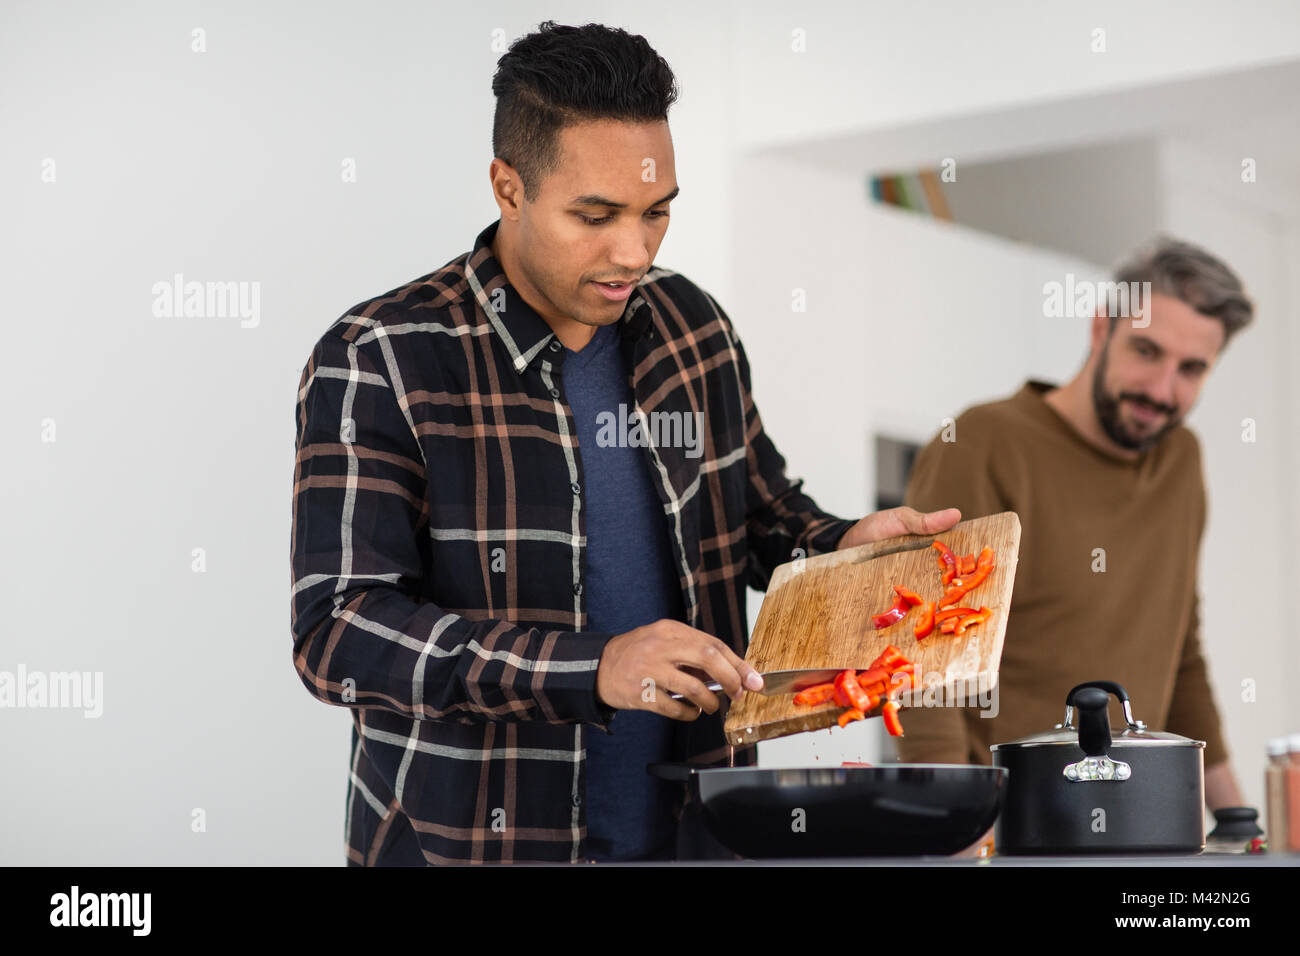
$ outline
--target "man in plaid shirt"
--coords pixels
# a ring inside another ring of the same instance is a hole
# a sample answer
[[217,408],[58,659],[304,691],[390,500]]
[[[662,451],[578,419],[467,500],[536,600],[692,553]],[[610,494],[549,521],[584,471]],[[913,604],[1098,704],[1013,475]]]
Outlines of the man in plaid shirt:
[[677,93],[670,68],[641,37],[595,25],[560,28],[549,22],[514,44],[498,65],[491,184],[501,217],[481,232],[468,255],[348,311],[316,343],[299,384],[293,513],[291,618],[295,665],[308,691],[354,716],[345,848],[349,865],[660,859],[682,852],[683,789],[647,776],[645,763],[659,759],[714,761],[725,755],[719,699],[704,683],[716,679],[732,700],[762,681],[742,659],[747,640],[746,587],[762,589],[782,562],[907,532],[932,533],[952,527],[959,514],[895,509],[852,522],[823,512],[786,472],[753,404],[747,358],[728,317],[711,296],[677,273],[653,264],[678,187],[666,114]]

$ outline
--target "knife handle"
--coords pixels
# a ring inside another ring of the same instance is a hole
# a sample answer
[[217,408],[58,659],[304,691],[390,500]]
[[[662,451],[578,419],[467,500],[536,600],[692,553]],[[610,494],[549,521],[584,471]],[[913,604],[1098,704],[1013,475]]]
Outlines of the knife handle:
[[[707,690],[716,693],[723,693],[723,687],[718,681],[711,681],[705,684]],[[677,700],[682,700],[685,696],[680,693],[674,692],[669,695],[670,699]]]

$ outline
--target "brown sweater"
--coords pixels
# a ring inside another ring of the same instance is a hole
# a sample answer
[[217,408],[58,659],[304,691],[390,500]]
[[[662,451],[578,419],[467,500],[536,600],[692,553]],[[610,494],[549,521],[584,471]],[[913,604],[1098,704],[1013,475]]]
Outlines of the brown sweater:
[[[1127,461],[1092,447],[1041,397],[1052,386],[1031,381],[1011,398],[971,408],[956,419],[954,442],[937,437],[916,457],[906,503],[923,511],[956,505],[966,519],[1012,510],[1022,522],[1020,554],[1000,668],[998,716],[984,719],[976,708],[911,708],[903,714],[904,737],[898,741],[900,759],[911,762],[991,763],[990,745],[1049,729],[1063,718],[1066,694],[1076,683],[1098,679],[1116,680],[1129,691],[1135,716],[1152,728],[1206,741],[1206,768],[1228,759],[1198,637],[1197,563],[1206,510],[1199,446],[1192,432],[1181,426],[1136,460]],[[1112,697],[1111,726],[1123,727],[1122,711]],[[1095,549],[1104,549],[1105,572],[1094,571]]]

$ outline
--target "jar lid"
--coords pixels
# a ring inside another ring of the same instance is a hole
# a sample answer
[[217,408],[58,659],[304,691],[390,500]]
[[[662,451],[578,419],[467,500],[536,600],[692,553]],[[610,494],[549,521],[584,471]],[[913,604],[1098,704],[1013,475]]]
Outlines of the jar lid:
[[1269,757],[1282,756],[1288,752],[1288,737],[1276,737],[1268,740],[1266,744],[1266,752]]

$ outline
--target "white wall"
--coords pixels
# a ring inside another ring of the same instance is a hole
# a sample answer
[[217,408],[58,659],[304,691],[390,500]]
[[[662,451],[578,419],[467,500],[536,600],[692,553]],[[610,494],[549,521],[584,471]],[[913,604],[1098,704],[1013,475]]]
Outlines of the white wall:
[[[797,143],[859,128],[895,127],[930,119],[968,116],[1008,106],[1101,92],[1220,71],[1300,55],[1300,6],[1281,0],[1223,3],[1212,0],[1105,0],[1084,4],[1032,2],[966,3],[955,0],[900,0],[788,4],[782,0],[735,0],[736,82],[746,95],[738,101],[737,132],[740,147]],[[1105,30],[1106,52],[1093,53],[1093,30]],[[804,30],[805,53],[792,50],[795,29]]]
[[[1288,210],[1287,195],[1296,180],[1279,181],[1277,165],[1262,181],[1242,183],[1240,156],[1229,155],[1218,163],[1210,148],[1173,140],[1162,147],[1164,227],[1171,233],[1204,245],[1225,259],[1241,276],[1256,306],[1256,321],[1232,341],[1212,373],[1188,422],[1201,438],[1209,500],[1208,525],[1201,556],[1202,636],[1235,767],[1250,805],[1263,804],[1264,740],[1300,729],[1300,704],[1292,690],[1300,669],[1293,626],[1297,563],[1283,558],[1294,545],[1300,525],[1295,495],[1297,416],[1300,406],[1293,370],[1300,348],[1294,327],[1300,312],[1294,281],[1297,258],[1287,256],[1286,241],[1300,223]],[[1243,420],[1255,420],[1255,441],[1243,441]]]

